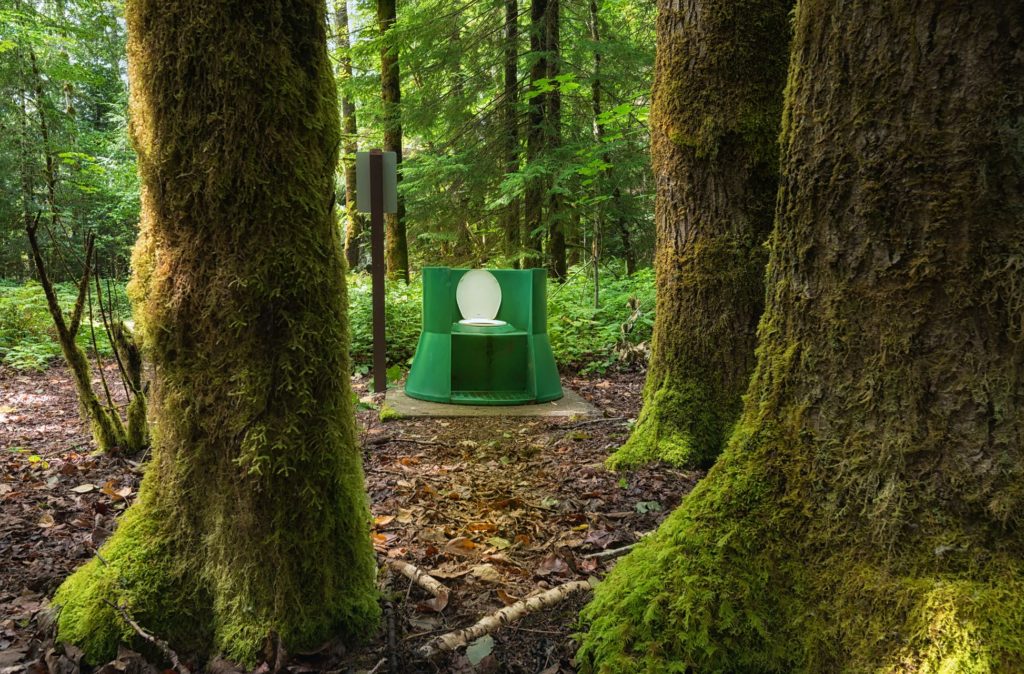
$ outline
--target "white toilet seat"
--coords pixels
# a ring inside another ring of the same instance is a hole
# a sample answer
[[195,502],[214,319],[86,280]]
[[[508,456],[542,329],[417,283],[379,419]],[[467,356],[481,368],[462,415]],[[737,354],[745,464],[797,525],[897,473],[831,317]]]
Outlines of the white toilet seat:
[[501,304],[502,296],[500,285],[497,280],[489,271],[477,269],[468,272],[462,276],[456,290],[456,298],[458,307],[463,318],[458,324],[482,327],[493,327],[504,326],[507,322],[495,319]]

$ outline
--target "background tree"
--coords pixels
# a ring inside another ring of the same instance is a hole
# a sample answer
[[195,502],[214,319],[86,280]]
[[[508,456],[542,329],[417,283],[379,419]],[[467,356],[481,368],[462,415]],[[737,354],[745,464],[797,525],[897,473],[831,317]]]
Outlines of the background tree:
[[356,187],[355,156],[358,150],[357,134],[358,130],[355,101],[350,89],[353,72],[347,0],[335,0],[334,9],[337,63],[336,73],[341,93],[341,111],[343,142],[342,147],[342,168],[344,184],[345,208],[345,224],[344,249],[348,268],[354,270],[359,268],[364,226],[362,214],[356,209]]
[[96,0],[65,2],[58,0],[0,0],[0,170],[0,210],[0,277],[22,279],[36,275],[24,229],[41,213],[39,244],[42,258],[53,282],[78,281],[87,236],[93,235],[97,269],[105,277],[124,272],[138,216],[138,186],[133,153],[127,148],[123,108],[127,99],[122,74],[124,31],[119,25],[117,6]]
[[[396,20],[397,0],[377,0],[377,20],[381,36],[380,59],[380,70],[384,150],[395,152],[398,166],[398,179],[401,180],[401,164],[403,157],[400,68],[399,63],[399,46],[392,33]],[[388,276],[409,281],[409,267],[405,209],[405,201],[400,192],[395,213],[385,214],[385,259]]]
[[[504,62],[502,101],[503,122],[505,137],[505,176],[513,175],[519,170],[520,160],[519,121],[518,109],[519,87],[518,75],[519,45],[519,32],[518,27],[519,11],[518,0],[504,0],[505,20],[503,52]],[[506,262],[516,269],[520,266],[519,257],[522,241],[520,213],[520,198],[512,196],[503,215],[503,225],[506,243],[505,254]]]
[[[545,96],[543,138],[546,150],[556,152],[562,147],[562,106],[560,81],[562,56],[560,51],[561,21],[560,0],[547,0],[544,18],[544,44],[547,82],[553,84]],[[567,273],[566,229],[568,223],[564,207],[563,186],[554,178],[548,190],[546,202],[546,225],[548,245],[548,262],[549,274],[556,280],[565,280]]]
[[377,617],[374,559],[367,530],[368,515],[359,454],[353,431],[341,241],[331,209],[339,135],[336,91],[327,57],[324,4],[315,0],[261,0],[240,6],[233,2],[130,0],[126,6],[132,127],[143,184],[142,231],[133,258],[136,312],[156,374],[151,410],[159,432],[140,492],[98,557],[76,571],[57,591],[59,638],[81,645],[92,661],[112,657],[118,642],[133,637],[112,605],[125,605],[140,623],[188,652],[222,653],[251,664],[262,640],[275,631],[290,652],[311,647],[334,635],[357,636],[372,630]]
[[777,183],[777,139],[789,42],[788,13],[792,0],[721,0],[714,2],[687,1],[681,4],[661,3],[658,22],[658,49],[651,121],[653,165],[657,187],[656,201],[658,302],[652,352],[644,393],[644,405],[629,441],[609,459],[610,466],[618,467],[656,460],[677,464],[706,465],[715,459],[740,409],[740,400],[753,367],[757,322],[763,306],[764,243],[770,231]]
[[1024,147],[1020,142],[1024,62],[1018,57],[1024,18],[1016,7],[1000,2],[840,3],[806,0],[798,4],[783,133],[784,159],[756,368],[742,417],[722,458],[658,531],[615,567],[584,613],[590,625],[579,656],[598,671],[805,672],[1014,672],[1024,668],[1022,490],[1024,433],[1024,237]]

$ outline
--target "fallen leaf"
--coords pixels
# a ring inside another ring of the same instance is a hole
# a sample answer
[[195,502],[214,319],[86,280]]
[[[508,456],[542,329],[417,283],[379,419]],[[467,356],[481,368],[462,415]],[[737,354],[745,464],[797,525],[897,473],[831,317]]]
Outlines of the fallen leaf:
[[511,546],[511,542],[504,538],[497,536],[487,538],[486,543],[489,545],[499,550],[503,550],[508,548]]
[[45,513],[40,518],[37,523],[38,526],[45,528],[49,528],[55,526],[55,520],[53,516],[49,513]]
[[468,644],[466,651],[466,656],[472,666],[476,666],[493,651],[494,641],[492,635],[485,635]]
[[470,571],[470,569],[450,568],[441,567],[429,570],[429,574],[437,578],[452,579],[461,577],[467,575]]
[[374,526],[379,527],[385,526],[397,518],[395,515],[381,515],[374,518]]
[[447,605],[449,600],[449,595],[447,591],[442,591],[432,598],[418,603],[416,607],[422,611],[430,611],[438,613],[442,612]]
[[468,556],[472,555],[477,546],[471,539],[464,537],[458,537],[448,541],[445,547],[446,552],[462,556]]
[[96,485],[85,483],[72,488],[71,487],[71,491],[79,494],[83,494],[91,492],[96,489]]
[[480,564],[482,565],[474,566],[470,571],[471,575],[481,580],[489,582],[501,582],[501,575],[493,564]]
[[507,606],[516,603],[518,600],[518,598],[510,594],[503,589],[500,588],[496,590],[497,597]]
[[569,573],[569,565],[558,555],[551,553],[545,557],[535,571],[535,575],[544,576],[552,574],[561,575],[565,575]]
[[102,493],[110,497],[112,501],[116,502],[125,500],[132,492],[131,486],[126,486],[118,488],[113,480],[112,480],[105,483],[101,489]]

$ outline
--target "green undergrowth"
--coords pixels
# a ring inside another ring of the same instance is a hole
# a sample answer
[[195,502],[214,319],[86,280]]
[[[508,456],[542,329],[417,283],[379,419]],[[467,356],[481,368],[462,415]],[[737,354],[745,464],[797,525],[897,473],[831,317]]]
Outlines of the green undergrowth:
[[[643,358],[644,346],[650,342],[654,318],[655,290],[653,270],[643,269],[630,276],[606,273],[600,278],[600,306],[595,310],[593,279],[581,270],[576,270],[565,284],[548,283],[548,331],[556,361],[561,367],[579,371],[600,373],[619,363],[634,365]],[[33,282],[22,284],[0,281],[0,362],[16,369],[43,370],[61,354],[41,286]],[[413,358],[420,332],[422,284],[416,275],[410,284],[388,282],[386,288],[387,359],[390,365],[408,366]],[[372,302],[370,277],[362,272],[348,275],[352,363],[357,374],[369,373],[372,363]],[[60,302],[69,312],[77,291],[72,283],[57,284]],[[112,355],[108,338],[97,315],[95,337],[101,356]],[[78,337],[79,346],[91,353],[93,341],[86,322]],[[123,298],[123,282],[115,289]]]
[[[61,357],[61,349],[42,287],[38,283],[31,281],[22,284],[0,281],[0,363],[21,370],[43,370],[55,359]],[[101,356],[112,356],[112,348],[100,317],[94,294],[93,319],[91,326],[87,306],[82,319],[82,327],[75,339],[81,348],[91,353],[93,349],[93,337]],[[76,285],[69,283],[59,283],[54,286],[66,316],[70,316],[77,294]],[[110,287],[120,298],[124,297],[123,284],[119,283]],[[117,303],[118,316],[126,316],[127,312],[123,300]]]

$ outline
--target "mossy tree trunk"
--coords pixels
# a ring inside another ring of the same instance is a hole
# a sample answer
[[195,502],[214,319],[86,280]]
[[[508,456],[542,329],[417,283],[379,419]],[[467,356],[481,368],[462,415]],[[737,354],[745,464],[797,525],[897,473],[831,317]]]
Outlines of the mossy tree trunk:
[[[401,113],[401,94],[399,60],[399,49],[392,29],[397,19],[397,0],[376,0],[377,20],[382,39],[381,54],[381,87],[384,117],[384,151],[395,151],[398,169],[398,180],[401,181],[401,167],[403,148]],[[409,270],[408,249],[404,199],[399,191],[397,212],[385,214],[385,264],[388,278],[409,281]]]
[[788,15],[792,0],[730,0],[667,2],[659,2],[657,58],[651,115],[652,155],[656,186],[656,270],[658,287],[656,319],[642,411],[629,441],[608,460],[616,468],[659,460],[678,465],[707,465],[717,456],[740,409],[740,400],[753,367],[757,324],[763,305],[764,243],[771,229],[778,173],[778,135],[790,35]]
[[155,425],[153,453],[139,495],[97,557],[69,577],[57,592],[59,638],[80,645],[94,662],[113,656],[118,642],[134,637],[110,603],[124,605],[140,624],[186,653],[220,653],[252,665],[262,640],[273,630],[291,652],[313,647],[335,635],[354,637],[371,631],[377,619],[374,558],[368,535],[368,512],[349,390],[346,296],[340,240],[331,209],[339,142],[337,98],[326,49],[324,4],[316,0],[182,1],[129,0],[127,6],[131,131],[138,154],[142,188],[141,234],[133,258],[132,296],[155,375],[150,409]]
[[343,140],[342,145],[342,160],[345,189],[345,212],[346,222],[344,242],[345,256],[349,269],[355,270],[359,268],[361,243],[364,236],[363,217],[356,207],[356,183],[355,156],[358,150],[357,132],[358,128],[355,101],[352,94],[348,91],[353,75],[353,68],[350,54],[351,46],[347,0],[335,0],[335,30],[339,53],[337,74],[343,90],[341,103]]
[[767,277],[767,306],[761,323],[757,365],[740,422],[717,465],[655,534],[615,567],[584,614],[591,625],[579,657],[597,671],[804,672],[1024,672],[1024,346],[1024,145],[1020,143],[1024,106],[1023,17],[1017,4],[998,2],[839,3],[803,0],[798,6],[784,123],[781,191]]

